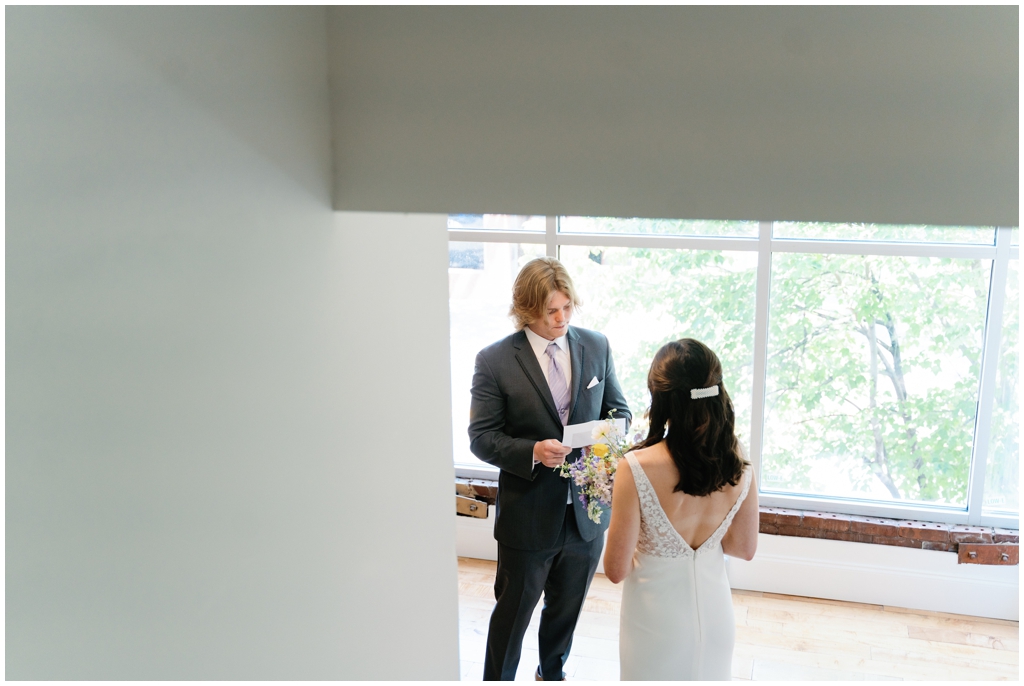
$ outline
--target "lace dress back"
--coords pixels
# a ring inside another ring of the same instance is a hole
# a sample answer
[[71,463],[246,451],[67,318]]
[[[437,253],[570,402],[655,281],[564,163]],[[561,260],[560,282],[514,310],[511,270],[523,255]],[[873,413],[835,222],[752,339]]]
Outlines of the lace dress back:
[[637,551],[651,556],[670,558],[683,558],[702,554],[719,546],[747,494],[750,483],[749,475],[745,472],[742,478],[743,485],[739,496],[730,510],[714,532],[695,551],[673,526],[661,505],[654,488],[633,453],[628,453],[625,457],[633,475],[641,505],[641,525]]
[[694,550],[671,524],[648,478],[634,455],[630,453],[625,456],[634,478],[640,502],[641,522],[633,569],[624,584],[620,622],[620,675],[622,680],[730,680],[735,628],[732,600],[721,543],[748,492],[752,480],[748,469],[744,474],[740,494],[728,513],[708,539]]

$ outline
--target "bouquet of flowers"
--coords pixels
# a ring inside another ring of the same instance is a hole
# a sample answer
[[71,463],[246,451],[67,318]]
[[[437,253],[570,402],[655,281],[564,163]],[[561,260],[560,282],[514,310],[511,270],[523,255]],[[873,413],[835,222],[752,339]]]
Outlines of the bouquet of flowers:
[[618,462],[633,446],[643,438],[642,432],[637,432],[635,426],[632,442],[614,424],[613,410],[609,412],[608,419],[600,422],[592,432],[593,444],[582,448],[581,455],[576,461],[563,463],[559,468],[562,478],[571,478],[580,490],[579,499],[586,508],[588,517],[600,525],[602,513],[611,505],[612,487]]

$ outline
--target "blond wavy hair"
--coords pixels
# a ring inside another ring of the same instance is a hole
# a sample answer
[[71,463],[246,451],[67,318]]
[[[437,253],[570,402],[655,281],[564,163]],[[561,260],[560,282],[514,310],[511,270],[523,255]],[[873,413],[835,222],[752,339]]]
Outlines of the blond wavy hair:
[[549,297],[555,291],[559,291],[569,298],[574,310],[579,308],[582,303],[575,291],[572,280],[562,263],[551,257],[540,257],[530,261],[519,272],[513,286],[512,304],[508,313],[518,331],[533,322],[543,318]]

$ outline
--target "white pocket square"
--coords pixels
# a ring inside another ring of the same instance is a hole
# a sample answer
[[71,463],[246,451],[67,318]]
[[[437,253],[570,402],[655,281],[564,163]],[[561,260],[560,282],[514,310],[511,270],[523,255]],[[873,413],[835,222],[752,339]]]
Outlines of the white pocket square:
[[592,388],[598,384],[599,382],[596,376],[592,378],[592,379],[586,388],[588,389]]

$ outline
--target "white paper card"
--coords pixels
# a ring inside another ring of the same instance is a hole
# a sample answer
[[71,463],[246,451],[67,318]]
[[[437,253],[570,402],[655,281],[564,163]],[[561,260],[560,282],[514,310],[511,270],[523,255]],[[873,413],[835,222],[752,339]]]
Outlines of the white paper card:
[[[608,443],[603,439],[595,441],[592,436],[595,427],[607,420],[597,420],[589,422],[565,426],[562,444],[572,448],[579,448],[591,445],[597,442],[604,443]],[[623,435],[626,430],[625,418],[614,418],[613,423]]]

